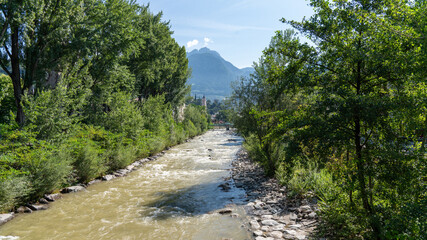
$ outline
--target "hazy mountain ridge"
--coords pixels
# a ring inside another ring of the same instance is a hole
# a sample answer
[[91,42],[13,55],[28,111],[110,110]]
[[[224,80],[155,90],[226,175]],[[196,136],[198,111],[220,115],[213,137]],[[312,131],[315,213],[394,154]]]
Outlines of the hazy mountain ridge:
[[222,58],[218,52],[206,48],[202,48],[199,50],[194,50],[186,54],[189,61],[189,66],[192,70],[192,74],[188,82],[192,87],[192,95],[196,94],[199,95],[204,95],[209,99],[222,99],[225,97],[230,95],[232,91],[231,87],[231,83],[237,80],[243,76],[248,76],[254,71],[252,67],[240,69],[236,67],[231,63]]

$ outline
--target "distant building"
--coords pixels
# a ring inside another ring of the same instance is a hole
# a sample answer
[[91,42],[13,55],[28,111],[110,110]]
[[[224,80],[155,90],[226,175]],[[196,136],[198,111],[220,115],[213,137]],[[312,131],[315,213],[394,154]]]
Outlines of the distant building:
[[206,109],[207,107],[207,105],[206,98],[207,97],[203,96],[202,101],[202,107],[203,105]]

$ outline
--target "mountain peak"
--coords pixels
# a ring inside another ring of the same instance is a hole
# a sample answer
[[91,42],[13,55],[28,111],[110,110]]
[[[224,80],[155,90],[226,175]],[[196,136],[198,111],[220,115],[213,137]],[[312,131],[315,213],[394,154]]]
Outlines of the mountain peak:
[[211,54],[217,57],[221,57],[219,53],[206,47],[204,47],[199,49],[195,49],[188,53],[187,54],[188,57],[196,54]]
[[196,49],[186,54],[189,61],[189,66],[192,70],[192,77],[190,78],[188,83],[192,86],[192,94],[205,95],[209,99],[222,99],[225,97],[230,95],[232,91],[231,86],[231,82],[237,81],[243,76],[247,76],[254,71],[252,68],[239,69],[232,64],[221,57],[220,54],[206,47],[204,47],[198,50]]

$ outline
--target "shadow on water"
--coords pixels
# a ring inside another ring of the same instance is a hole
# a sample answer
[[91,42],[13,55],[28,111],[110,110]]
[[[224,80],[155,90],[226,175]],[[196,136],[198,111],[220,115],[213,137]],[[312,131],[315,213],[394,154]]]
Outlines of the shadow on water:
[[242,145],[242,142],[240,141],[238,142],[231,142],[220,144],[222,146],[238,146]]
[[[170,218],[186,216],[195,216],[204,214],[224,208],[227,204],[242,204],[244,197],[244,192],[240,189],[236,188],[231,182],[218,181],[216,182],[201,184],[168,192],[159,192],[155,195],[160,197],[159,198],[149,203],[141,205],[141,212],[140,210],[141,217],[147,217],[156,220],[166,220]],[[230,189],[224,191],[220,186],[220,185],[229,183]]]
[[228,138],[227,143],[219,144],[222,146],[238,146],[242,145],[242,141],[243,142],[241,138],[231,138],[233,139],[229,139]]

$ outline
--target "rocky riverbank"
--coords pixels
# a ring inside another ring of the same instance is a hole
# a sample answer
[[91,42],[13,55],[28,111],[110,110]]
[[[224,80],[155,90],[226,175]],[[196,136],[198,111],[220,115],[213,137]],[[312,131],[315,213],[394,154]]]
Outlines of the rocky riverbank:
[[280,185],[276,179],[266,177],[262,168],[250,159],[245,151],[241,150],[238,154],[237,159],[233,162],[232,177],[234,180],[236,187],[245,189],[247,196],[249,202],[244,206],[250,218],[250,230],[253,234],[256,240],[297,239],[313,239],[312,234],[316,227],[317,221],[317,206],[314,200],[310,201],[306,199],[288,199],[286,195],[286,187]]

